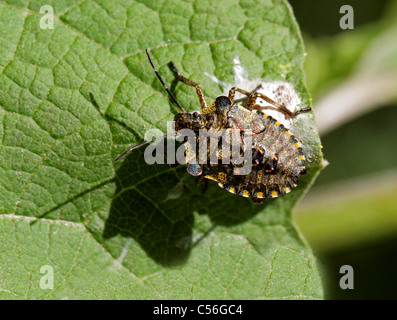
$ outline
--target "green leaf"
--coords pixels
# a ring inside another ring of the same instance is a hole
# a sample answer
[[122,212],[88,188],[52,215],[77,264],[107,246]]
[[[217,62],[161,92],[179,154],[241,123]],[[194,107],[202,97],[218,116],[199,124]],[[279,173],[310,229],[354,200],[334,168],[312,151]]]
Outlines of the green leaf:
[[[188,110],[198,110],[198,101],[193,88],[173,82],[174,77],[167,65],[171,59],[177,64],[181,72],[201,84],[209,101],[223,92],[205,73],[209,73],[226,82],[233,82],[233,60],[237,55],[251,78],[288,81],[294,85],[305,106],[310,105],[310,98],[304,84],[302,42],[289,5],[284,1],[223,0],[218,2],[89,0],[83,1],[47,1],[55,10],[54,29],[40,29],[40,1],[10,1],[0,3],[0,116],[2,123],[0,130],[0,229],[1,244],[0,251],[0,298],[55,299],[65,298],[154,299],[210,298],[215,299],[322,298],[321,283],[314,256],[291,220],[291,211],[296,202],[309,187],[322,165],[321,147],[312,115],[298,117],[296,130],[308,159],[308,174],[301,179],[298,189],[287,195],[256,206],[250,200],[230,194],[211,182],[205,195],[183,166],[174,169],[164,165],[147,165],[143,158],[143,150],[138,150],[116,164],[111,161],[125,149],[143,141],[146,130],[154,127],[166,131],[166,123],[177,112],[151,69],[144,52],[144,48],[150,48],[156,65],[173,92]],[[39,271],[46,265],[53,268],[54,289],[41,289],[40,284],[46,274]]]

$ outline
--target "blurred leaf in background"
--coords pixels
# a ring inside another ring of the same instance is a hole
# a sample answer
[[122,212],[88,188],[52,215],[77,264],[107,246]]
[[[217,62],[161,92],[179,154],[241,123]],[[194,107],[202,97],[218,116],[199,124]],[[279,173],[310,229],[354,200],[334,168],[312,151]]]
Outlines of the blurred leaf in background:
[[[324,148],[324,153],[329,165],[320,176],[315,186],[298,206],[295,219],[317,255],[321,257],[324,273],[329,276],[326,281],[326,298],[397,298],[397,293],[392,288],[397,287],[397,278],[394,274],[397,264],[395,252],[397,245],[397,150],[396,146],[397,136],[395,121],[397,117],[397,1],[314,1],[308,0],[300,1],[290,0],[304,36],[307,55],[305,63],[306,80],[312,95],[316,117]],[[352,265],[355,271],[355,290],[341,290],[339,286],[339,268],[345,264]],[[354,30],[340,30],[339,21],[343,14],[339,13],[340,6],[348,4],[354,8]]]

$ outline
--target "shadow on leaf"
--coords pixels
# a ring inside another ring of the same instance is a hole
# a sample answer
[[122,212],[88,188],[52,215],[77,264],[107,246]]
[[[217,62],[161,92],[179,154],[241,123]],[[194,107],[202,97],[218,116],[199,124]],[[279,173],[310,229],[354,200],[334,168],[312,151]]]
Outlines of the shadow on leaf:
[[124,159],[116,174],[116,195],[112,202],[109,217],[106,222],[103,237],[109,239],[119,234],[124,237],[129,237],[135,239],[150,257],[158,263],[167,266],[183,264],[189,256],[192,238],[193,216],[192,209],[186,201],[188,190],[184,189],[177,176],[177,170],[172,169],[167,165],[149,165],[144,162],[143,152],[138,151]]
[[[218,225],[229,226],[239,224],[251,218],[257,213],[264,209],[264,205],[256,205],[250,200],[229,193],[211,182],[205,194],[202,193],[204,186],[196,186],[194,178],[187,173],[184,165],[174,169],[166,165],[149,165],[145,163],[142,150],[138,150],[123,160],[116,174],[116,193],[111,205],[110,213],[105,225],[103,236],[105,240],[120,235],[124,237],[133,238],[154,261],[165,266],[172,266],[184,264],[187,260],[192,249],[197,243],[192,243],[192,231],[194,224],[194,212],[201,214],[207,214],[213,225],[209,231],[213,230]],[[199,237],[198,243],[203,237]]]

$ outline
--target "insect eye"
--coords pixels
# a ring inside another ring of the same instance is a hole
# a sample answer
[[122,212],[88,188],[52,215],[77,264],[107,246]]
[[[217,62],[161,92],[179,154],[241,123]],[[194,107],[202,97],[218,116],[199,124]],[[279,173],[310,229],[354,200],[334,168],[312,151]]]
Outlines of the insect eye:
[[199,117],[199,113],[197,112],[193,112],[193,116],[194,118],[198,118]]
[[221,97],[216,98],[215,103],[215,105],[218,111],[223,111],[230,107],[231,103],[231,102],[228,97],[224,96],[219,96]]

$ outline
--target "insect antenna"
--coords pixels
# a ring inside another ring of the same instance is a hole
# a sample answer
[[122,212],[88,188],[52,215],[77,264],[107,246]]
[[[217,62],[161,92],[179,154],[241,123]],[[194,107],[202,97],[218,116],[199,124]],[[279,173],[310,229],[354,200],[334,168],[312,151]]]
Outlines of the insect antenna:
[[115,162],[116,162],[132,151],[145,145],[155,141],[158,140],[163,139],[167,137],[175,135],[175,133],[170,133],[172,134],[167,134],[163,136],[157,137],[147,141],[142,142],[142,143],[135,146],[127,150],[121,154],[116,158],[112,161]]
[[168,88],[157,70],[152,60],[148,49],[146,49],[146,53],[148,57],[150,63],[156,75],[165,89],[166,91],[181,111],[186,113],[187,112],[180,104],[175,97]]

